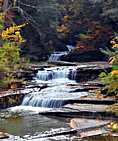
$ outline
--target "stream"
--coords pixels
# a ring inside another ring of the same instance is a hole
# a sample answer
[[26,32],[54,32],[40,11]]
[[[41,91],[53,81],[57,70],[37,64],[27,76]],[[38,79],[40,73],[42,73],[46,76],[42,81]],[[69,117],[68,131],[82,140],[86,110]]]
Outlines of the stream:
[[[79,140],[81,139],[76,139],[77,137],[76,136],[68,135],[64,135],[42,139],[42,136],[44,136],[48,134],[53,133],[57,130],[63,131],[65,128],[70,129],[68,123],[70,119],[69,118],[55,117],[43,116],[39,114],[40,112],[47,111],[60,108],[64,106],[68,100],[75,100],[89,95],[89,93],[87,92],[76,92],[75,90],[79,88],[83,88],[76,82],[76,66],[64,66],[58,67],[54,66],[56,67],[50,67],[42,68],[44,69],[38,71],[37,75],[34,78],[32,82],[38,85],[44,86],[44,88],[40,90],[37,88],[38,89],[33,89],[31,93],[25,96],[23,100],[21,105],[3,110],[1,110],[0,115],[0,130],[1,130],[14,136],[9,139],[2,140],[5,141],[13,141],[11,140],[24,141],[43,141],[41,140],[48,141],[57,141],[55,140],[62,141],[74,141]],[[97,141],[97,139],[94,139],[90,141]],[[86,65],[83,65],[79,67],[83,67]],[[102,139],[99,140],[102,141]]]
[[[0,116],[0,121],[1,119],[0,125],[0,129],[2,129],[2,131],[6,132],[15,136],[19,136],[22,138],[26,138],[33,137],[37,134],[45,133],[45,131],[49,131],[60,128],[65,128],[69,127],[67,123],[68,122],[69,122],[67,119],[63,118],[51,118],[39,115],[38,113],[41,111],[45,111],[54,108],[58,108],[63,106],[65,101],[71,99],[76,99],[89,94],[86,92],[74,92],[72,91],[79,87],[74,79],[75,75],[77,74],[75,73],[76,67],[71,66],[69,67],[63,66],[65,67],[54,67],[44,68],[44,70],[39,70],[36,76],[33,81],[33,83],[40,85],[48,86],[46,88],[39,91],[35,90],[24,98],[21,106],[18,106],[10,108],[6,110],[1,111]],[[71,78],[72,80],[69,79],[69,74],[71,74]]]

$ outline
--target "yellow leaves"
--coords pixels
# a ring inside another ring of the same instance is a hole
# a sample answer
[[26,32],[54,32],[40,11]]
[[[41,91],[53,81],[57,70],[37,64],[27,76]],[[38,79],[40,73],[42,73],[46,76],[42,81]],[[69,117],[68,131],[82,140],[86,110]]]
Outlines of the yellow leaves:
[[118,35],[116,35],[111,41],[110,43],[112,44],[112,48],[114,49],[114,53],[112,55],[109,60],[109,64],[111,65],[116,64],[118,64]]
[[118,70],[113,70],[111,73],[111,75],[118,75]]
[[3,30],[1,35],[3,40],[7,40],[14,41],[20,43],[24,42],[24,40],[21,35],[20,32],[21,28],[25,26],[25,24],[24,24],[17,26],[18,25],[13,25],[13,26],[8,28],[5,30]]
[[118,123],[116,122],[112,122],[108,125],[109,126],[107,127],[112,129],[112,131],[118,132]]
[[62,33],[68,33],[70,31],[68,27],[64,25],[59,26],[57,28],[57,32]]
[[113,46],[112,44],[112,48],[118,48],[118,44],[114,44]]
[[112,48],[118,48],[118,36],[117,36],[113,38],[110,43],[112,44]]

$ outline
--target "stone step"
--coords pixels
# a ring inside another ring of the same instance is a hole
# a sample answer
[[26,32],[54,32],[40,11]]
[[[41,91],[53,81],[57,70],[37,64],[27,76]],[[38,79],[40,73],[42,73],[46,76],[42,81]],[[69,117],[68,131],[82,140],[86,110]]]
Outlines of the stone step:
[[113,119],[118,120],[118,116],[117,116],[114,114],[110,112],[108,112],[106,111],[107,105],[103,105],[87,104],[70,104],[66,105],[62,108],[49,110],[49,111],[38,113],[42,115],[53,116],[65,117],[74,118],[78,117],[79,118],[97,119],[108,119],[106,120]]

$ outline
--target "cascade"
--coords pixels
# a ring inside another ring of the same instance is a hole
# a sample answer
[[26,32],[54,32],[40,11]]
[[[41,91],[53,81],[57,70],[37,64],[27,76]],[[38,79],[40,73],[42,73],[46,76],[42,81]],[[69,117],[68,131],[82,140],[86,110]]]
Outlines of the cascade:
[[[67,99],[68,98],[69,100],[69,96],[72,97],[77,95],[70,94],[68,88],[66,88],[66,84],[68,84],[68,82],[73,82],[76,76],[76,67],[72,67],[72,66],[70,67],[59,67],[45,68],[43,71],[39,70],[35,79],[36,80],[40,80],[41,84],[43,82],[48,82],[50,81],[55,84],[54,80],[58,81],[58,84],[54,87],[49,87],[44,89],[39,92],[28,95],[23,99],[22,105],[25,106],[41,107],[56,108],[62,107]],[[71,73],[71,80],[69,80],[69,76]],[[62,80],[64,79],[64,81]],[[63,81],[63,84],[62,82]]]
[[51,54],[49,58],[49,62],[58,61],[59,61],[61,56],[69,54],[67,53],[69,52],[75,47],[71,45],[66,45],[66,46],[68,49],[68,51],[62,52],[55,52]]
[[46,69],[43,71],[38,71],[36,78],[36,79],[46,81],[54,79],[63,78],[68,78],[68,73],[69,75],[70,70],[66,68],[57,68],[53,69],[49,68],[51,69]]
[[40,95],[31,96],[33,95],[29,96],[26,96],[23,101],[22,104],[23,106],[27,106],[28,104],[28,106],[39,107],[44,107],[53,108],[57,108],[62,107],[65,103],[65,101],[64,100],[56,99],[45,98],[41,98]]
[[49,62],[58,61],[60,60],[60,57],[67,54],[67,52],[54,52],[54,54],[53,52],[49,58]]

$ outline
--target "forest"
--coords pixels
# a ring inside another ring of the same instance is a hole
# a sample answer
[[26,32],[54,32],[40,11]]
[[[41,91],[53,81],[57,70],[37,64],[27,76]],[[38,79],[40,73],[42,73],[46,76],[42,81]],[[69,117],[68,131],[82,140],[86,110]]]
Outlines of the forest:
[[118,141],[118,0],[0,0],[0,141],[43,141],[41,140],[50,141]]

